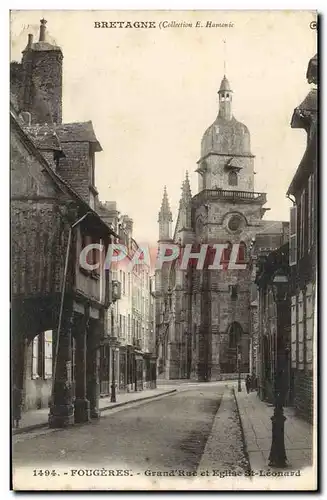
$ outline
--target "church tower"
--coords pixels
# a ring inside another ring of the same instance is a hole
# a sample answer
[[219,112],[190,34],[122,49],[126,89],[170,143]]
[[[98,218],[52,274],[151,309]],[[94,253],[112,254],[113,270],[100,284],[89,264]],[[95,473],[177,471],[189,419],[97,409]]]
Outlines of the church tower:
[[[251,150],[249,129],[233,116],[233,90],[225,74],[218,89],[219,107],[217,117],[204,133],[201,144],[201,155],[198,161],[198,193],[192,199],[192,221],[196,242],[212,245],[218,243],[227,245],[221,260],[222,270],[211,270],[207,267],[200,271],[193,269],[192,282],[190,292],[192,296],[192,323],[187,326],[192,332],[192,377],[202,380],[219,380],[223,373],[237,373],[239,362],[242,373],[249,371],[250,295],[251,275],[247,267],[248,257],[247,249],[252,239],[262,226],[261,220],[265,210],[266,194],[254,192],[254,157]],[[232,269],[230,264],[233,259],[237,267]]]

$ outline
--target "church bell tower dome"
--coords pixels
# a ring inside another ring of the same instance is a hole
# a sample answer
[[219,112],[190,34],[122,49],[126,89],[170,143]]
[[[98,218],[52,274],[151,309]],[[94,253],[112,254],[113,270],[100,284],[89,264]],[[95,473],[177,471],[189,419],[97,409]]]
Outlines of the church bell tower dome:
[[219,98],[219,110],[217,118],[204,133],[201,144],[201,159],[211,153],[235,156],[252,156],[250,144],[250,134],[248,128],[242,123],[236,120],[232,113],[232,98],[233,92],[226,76],[224,75],[218,92]]

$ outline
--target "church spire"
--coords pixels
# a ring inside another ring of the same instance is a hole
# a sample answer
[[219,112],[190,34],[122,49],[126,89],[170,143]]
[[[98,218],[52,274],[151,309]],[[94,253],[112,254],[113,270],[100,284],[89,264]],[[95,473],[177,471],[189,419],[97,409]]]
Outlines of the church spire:
[[192,197],[190,185],[189,181],[188,172],[186,171],[185,179],[182,184],[181,195],[179,206],[179,225],[182,229],[191,228],[191,203]]
[[167,191],[166,186],[164,186],[164,190],[163,197],[158,219],[159,225],[159,240],[171,240],[171,232],[172,214],[169,203]]
[[232,117],[232,95],[233,91],[232,90],[229,82],[225,74],[221,82],[220,87],[218,92],[219,98],[219,116],[229,121]]
[[181,198],[180,203],[183,204],[189,203],[192,197],[189,179],[188,175],[188,171],[186,171],[186,175],[182,185],[182,194]]

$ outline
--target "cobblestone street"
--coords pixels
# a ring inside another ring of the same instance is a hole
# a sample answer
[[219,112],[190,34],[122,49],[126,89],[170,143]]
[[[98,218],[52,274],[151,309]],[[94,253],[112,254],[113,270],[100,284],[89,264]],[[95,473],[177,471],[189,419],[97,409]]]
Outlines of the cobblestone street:
[[[118,467],[136,474],[151,471],[155,477],[159,473],[175,471],[177,476],[196,474],[198,469],[210,465],[205,455],[210,453],[210,463],[213,468],[230,467],[233,459],[242,466],[245,462],[242,452],[242,443],[237,420],[235,416],[235,406],[231,402],[233,398],[226,384],[212,384],[182,389],[176,393],[148,402],[138,403],[132,407],[105,412],[99,421],[91,424],[64,430],[23,435],[14,437],[13,458],[14,467],[19,468],[23,466],[43,469],[47,468],[52,470],[57,467],[98,468],[114,469]],[[222,438],[221,433],[216,437],[211,435],[217,417],[223,430],[229,429],[223,440],[224,450],[219,453],[218,465],[212,455],[212,446],[220,447],[218,440]],[[222,401],[228,399],[228,405],[225,404],[221,415],[219,411]],[[204,453],[210,444],[210,450]],[[228,427],[223,423],[228,421]]]

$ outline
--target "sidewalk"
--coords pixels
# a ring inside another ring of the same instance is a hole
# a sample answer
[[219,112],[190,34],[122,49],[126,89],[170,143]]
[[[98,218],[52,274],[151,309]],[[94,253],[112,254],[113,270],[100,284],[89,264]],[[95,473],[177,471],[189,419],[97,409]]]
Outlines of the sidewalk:
[[[259,398],[256,392],[251,392],[247,394],[243,384],[241,393],[237,392],[237,385],[234,385],[235,394],[244,433],[244,437],[251,467],[252,470],[269,469],[268,464],[272,435],[272,427],[271,416],[273,415],[274,407],[263,402]],[[284,408],[284,414],[286,418],[285,425],[285,446],[287,459],[290,470],[296,470],[312,466],[313,456],[313,429],[311,425],[295,416],[294,409],[290,408]]]
[[225,389],[222,398],[221,403],[215,416],[210,434],[203,452],[201,460],[198,466],[198,475],[200,476],[202,471],[209,470],[209,471],[216,470],[222,473],[226,470],[244,474],[244,472],[247,468],[247,461],[245,456],[244,458],[242,436],[238,416],[236,404],[231,386]]
[[[99,399],[99,408],[101,412],[132,403],[142,401],[177,392],[177,389],[170,386],[165,388],[148,389],[136,392],[126,393],[117,393],[116,400],[117,398],[117,403],[110,403],[110,396]],[[19,434],[40,428],[47,427],[48,425],[48,421],[49,407],[36,410],[31,410],[22,413],[22,417],[20,421],[20,425],[18,429],[12,429],[12,434],[14,435]]]

